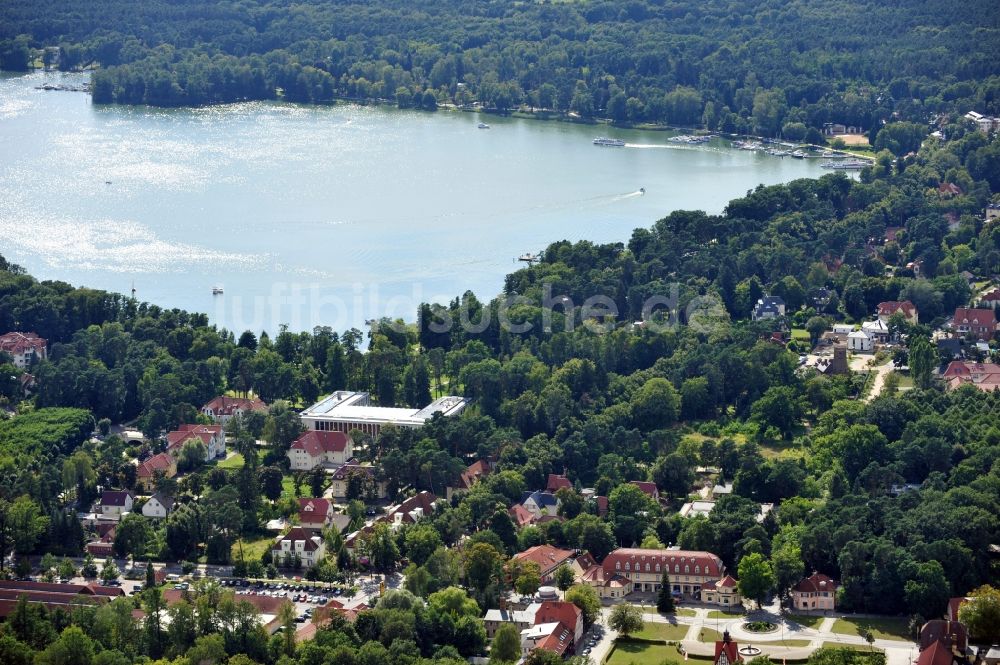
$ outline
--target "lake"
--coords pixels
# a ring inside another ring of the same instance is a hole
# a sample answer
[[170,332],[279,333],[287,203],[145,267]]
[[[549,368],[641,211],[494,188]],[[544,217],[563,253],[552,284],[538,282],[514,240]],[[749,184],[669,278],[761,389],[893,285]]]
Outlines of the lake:
[[[283,323],[296,330],[328,324],[338,331],[384,315],[414,319],[419,301],[445,302],[470,289],[485,301],[501,291],[504,275],[518,267],[516,257],[560,239],[627,242],[634,228],[649,225],[675,209],[702,209],[714,214],[755,186],[823,175],[819,159],[795,160],[736,150],[719,138],[701,146],[669,143],[668,134],[450,112],[429,113],[349,104],[315,108],[267,101],[177,110],[92,105],[87,93],[35,90],[42,83],[83,83],[87,76],[52,73],[0,77],[0,252],[37,277],[126,293],[134,286],[139,300],[208,313],[214,323],[237,331],[275,329]],[[627,141],[625,148],[592,146],[598,133]]]

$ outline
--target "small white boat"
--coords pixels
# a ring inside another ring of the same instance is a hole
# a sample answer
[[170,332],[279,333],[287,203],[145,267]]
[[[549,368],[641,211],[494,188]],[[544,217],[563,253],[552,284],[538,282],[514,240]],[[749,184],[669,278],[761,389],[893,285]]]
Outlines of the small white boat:
[[624,140],[604,137],[597,137],[591,142],[595,145],[609,147],[624,147],[626,144]]
[[216,286],[212,288],[212,294],[215,295],[221,295],[225,292],[224,291],[223,287],[219,286]]
[[477,125],[478,129],[490,129],[490,125],[486,123],[482,122],[481,122]]
[[645,188],[644,187],[640,187],[639,191],[640,195],[644,195],[646,192]]

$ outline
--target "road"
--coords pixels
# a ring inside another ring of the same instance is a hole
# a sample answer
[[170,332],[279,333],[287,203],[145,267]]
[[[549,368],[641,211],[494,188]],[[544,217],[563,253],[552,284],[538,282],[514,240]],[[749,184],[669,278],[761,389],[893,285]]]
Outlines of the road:
[[[868,643],[859,636],[834,633],[832,627],[837,617],[826,617],[814,628],[802,626],[778,615],[776,605],[739,617],[709,618],[710,607],[688,607],[695,612],[695,616],[669,616],[653,613],[644,613],[644,621],[654,623],[671,623],[690,627],[681,643],[686,653],[697,656],[714,657],[714,643],[701,642],[697,638],[702,627],[721,632],[728,631],[734,640],[742,646],[751,645],[760,648],[762,653],[771,657],[775,663],[778,658],[801,659],[806,657],[825,643],[832,642],[849,646],[868,648]],[[885,651],[888,665],[911,665],[918,652],[916,643],[905,641],[876,639],[872,646]],[[609,653],[618,633],[607,628],[602,639],[592,650],[590,657],[593,663],[602,663]],[[748,619],[769,621],[780,628],[774,632],[767,634],[752,633],[744,629],[743,625]],[[782,646],[774,644],[768,647],[768,642],[779,642],[783,640],[808,640],[808,646]],[[604,606],[599,622],[606,625],[612,606]]]

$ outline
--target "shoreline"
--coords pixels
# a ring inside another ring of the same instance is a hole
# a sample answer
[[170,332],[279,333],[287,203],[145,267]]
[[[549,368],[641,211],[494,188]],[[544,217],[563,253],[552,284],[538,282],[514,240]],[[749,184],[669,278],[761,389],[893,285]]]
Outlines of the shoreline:
[[[693,127],[656,123],[630,123],[616,124],[609,118],[585,118],[576,114],[548,109],[530,109],[522,107],[512,110],[490,109],[485,107],[461,106],[450,103],[439,104],[435,110],[422,109],[418,107],[400,107],[393,100],[382,98],[365,98],[338,96],[328,102],[311,103],[288,101],[279,96],[273,99],[246,100],[204,105],[161,106],[142,104],[99,103],[103,106],[116,106],[159,109],[194,109],[255,101],[270,101],[303,106],[334,106],[344,102],[366,106],[384,106],[407,111],[413,110],[427,113],[448,112],[473,113],[529,120],[559,122],[581,125],[603,126],[636,131],[689,133],[696,135],[712,134],[727,140],[749,139],[767,142],[781,139],[749,134],[735,134],[719,131],[713,131],[704,127]],[[832,150],[843,156],[866,160],[874,163],[875,155],[869,150],[856,150],[854,146],[835,148],[828,144],[822,145],[790,141],[800,148]],[[53,73],[77,75],[92,73],[94,69],[90,68],[68,71],[36,68],[27,72],[7,72],[12,74]],[[85,92],[92,97],[89,80],[82,88],[37,88],[51,91]]]

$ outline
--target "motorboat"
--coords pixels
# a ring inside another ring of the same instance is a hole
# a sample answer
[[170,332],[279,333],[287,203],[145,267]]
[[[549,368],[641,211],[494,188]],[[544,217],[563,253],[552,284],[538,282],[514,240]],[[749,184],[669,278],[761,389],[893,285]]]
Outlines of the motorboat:
[[605,137],[597,137],[591,142],[595,145],[609,147],[624,147],[626,144],[624,140]]
[[477,129],[490,129],[490,125],[484,122],[480,122],[477,127],[479,128]]

